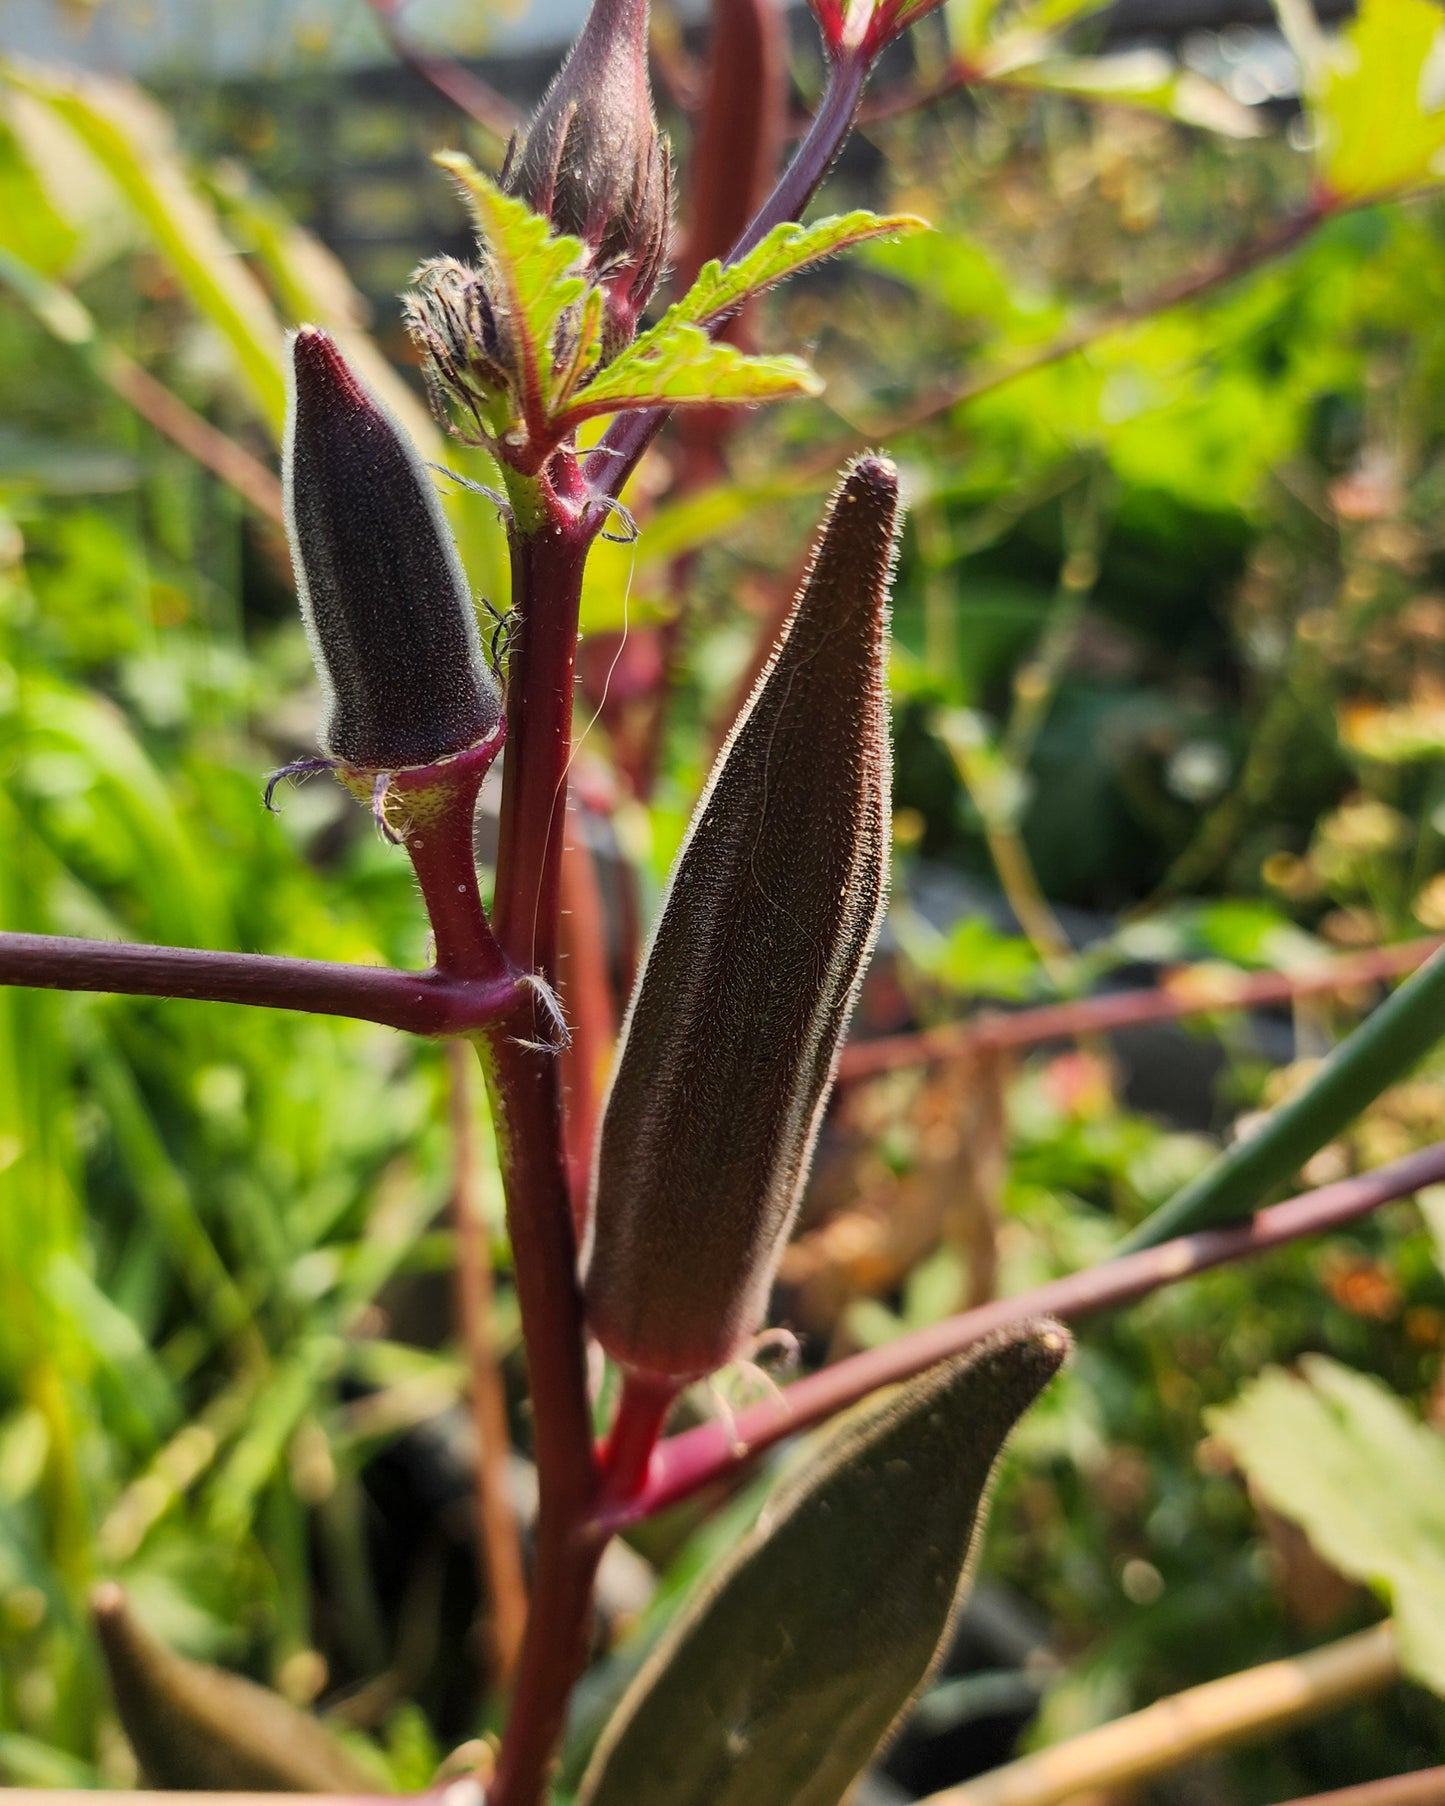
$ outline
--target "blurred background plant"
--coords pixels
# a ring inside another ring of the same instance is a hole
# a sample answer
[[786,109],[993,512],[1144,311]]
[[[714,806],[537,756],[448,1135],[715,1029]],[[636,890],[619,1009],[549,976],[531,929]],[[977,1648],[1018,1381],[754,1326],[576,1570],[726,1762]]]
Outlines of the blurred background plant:
[[[1440,16],[1427,0],[1367,0],[1341,50],[1291,4],[1276,30],[1197,7],[959,0],[909,39],[827,198],[923,213],[939,230],[808,277],[748,316],[757,342],[811,345],[826,395],[694,445],[665,441],[634,485],[639,540],[598,548],[586,597],[573,920],[605,924],[613,1019],[645,921],[716,740],[791,594],[804,525],[847,448],[884,441],[905,466],[911,509],[897,596],[897,898],[858,1034],[913,1036],[976,1011],[1148,987],[1165,1007],[1126,1031],[1054,1022],[1037,1046],[913,1042],[842,1087],[779,1297],[813,1361],[1084,1265],[1191,1177],[1249,1112],[1279,1101],[1379,993],[1368,966],[1322,989],[1322,961],[1445,932],[1445,213],[1431,191],[1445,153]],[[243,28],[210,10],[28,4],[0,24],[0,927],[418,964],[424,921],[401,862],[321,785],[262,815],[263,774],[309,747],[318,705],[286,566],[274,472],[285,326],[325,323],[437,460],[393,297],[420,256],[464,248],[465,224],[425,153],[458,144],[492,163],[576,20],[279,6]],[[465,1364],[451,1326],[453,1154],[438,1050],[353,1024],[192,1004],[0,990],[0,1771],[11,1783],[131,1782],[85,1612],[91,1585],[115,1576],[162,1638],[321,1704],[388,1784],[421,1786],[449,1746],[490,1728],[473,1706],[491,1643],[474,1625]],[[956,1656],[877,1783],[917,1795],[1185,1687],[1368,1623],[1380,1566],[1349,1564],[1329,1530],[1257,1464],[1308,1387],[1254,1376],[1308,1352],[1384,1380],[1433,1441],[1445,1430],[1445,1207],[1429,1195],[1326,1242],[1202,1280],[1086,1332],[1076,1365],[1031,1419],[1005,1474],[981,1592]],[[1431,1761],[1445,1745],[1445,1707],[1411,1684],[1158,1782],[1154,1799],[1250,1806]],[[614,1658],[592,1677],[599,1695],[746,1511],[655,1526],[603,1585]],[[1434,1140],[1445,1108],[1445,1063],[1388,1093],[1303,1173],[1322,1184]],[[653,36],[676,133],[685,138],[709,73],[697,19],[659,6]],[[503,543],[486,501],[443,482],[474,588],[505,609]],[[498,1284],[494,1349],[524,1446],[523,1391],[489,1156],[474,1151]],[[805,20],[789,20],[791,105],[819,85]],[[1307,1370],[1348,1442],[1359,1406],[1318,1359]],[[1246,1011],[1229,987],[1251,972],[1287,975]],[[485,481],[481,456],[447,445],[449,468]]]

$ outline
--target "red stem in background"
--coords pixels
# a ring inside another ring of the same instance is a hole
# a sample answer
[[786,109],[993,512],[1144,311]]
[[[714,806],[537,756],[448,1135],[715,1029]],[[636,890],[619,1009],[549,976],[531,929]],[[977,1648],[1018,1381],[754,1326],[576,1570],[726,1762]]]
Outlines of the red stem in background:
[[505,143],[522,125],[522,115],[510,102],[454,59],[430,53],[415,42],[401,22],[401,0],[366,0],[393,54],[454,107]]
[[1219,1265],[1263,1253],[1301,1238],[1331,1231],[1385,1204],[1445,1179],[1445,1142],[1365,1174],[1328,1185],[1262,1211],[1243,1224],[1203,1231],[1105,1262],[1012,1298],[993,1302],[846,1359],[791,1384],[781,1396],[740,1413],[734,1427],[710,1422],[663,1442],[653,1456],[649,1478],[630,1506],[608,1514],[604,1526],[612,1531],[649,1516],[732,1474],[777,1442],[819,1424],[883,1386],[905,1380],[1005,1326],[1033,1317],[1054,1316],[1069,1320],[1125,1305],[1159,1288]]
[[0,985],[149,996],[229,1003],[360,1019],[425,1036],[467,1033],[503,1016],[517,1004],[516,984],[509,975],[472,978],[433,969],[421,973],[277,956],[95,941],[26,933],[0,933]]
[[1344,956],[1305,971],[1248,973],[1187,966],[1175,969],[1156,987],[1099,995],[1006,1014],[989,1012],[969,1021],[846,1045],[839,1062],[838,1083],[856,1082],[894,1069],[952,1059],[972,1048],[1017,1049],[1052,1041],[1107,1033],[1125,1028],[1209,1014],[1249,1009],[1373,985],[1418,969],[1445,943],[1436,937]]
[[560,1055],[563,1072],[569,1182],[577,1241],[583,1242],[593,1146],[616,1030],[616,1015],[608,968],[608,930],[595,856],[586,839],[583,812],[576,803],[568,803],[569,831],[561,859],[561,999],[571,1032],[570,1045]]

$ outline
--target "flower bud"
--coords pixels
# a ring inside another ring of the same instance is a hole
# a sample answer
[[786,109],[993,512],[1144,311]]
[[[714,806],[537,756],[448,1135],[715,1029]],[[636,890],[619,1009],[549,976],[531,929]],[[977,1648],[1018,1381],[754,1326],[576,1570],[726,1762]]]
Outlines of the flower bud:
[[586,25],[527,130],[524,143],[503,172],[503,187],[549,218],[557,231],[581,239],[591,251],[590,274],[606,292],[605,356],[611,356],[634,336],[638,319],[661,274],[667,252],[671,213],[671,170],[667,144],[656,126],[647,73],[648,0],[595,0]]
[[292,339],[292,368],[283,467],[287,526],[302,611],[327,703],[321,746],[334,760],[367,771],[389,771],[434,763],[474,745],[495,731],[502,711],[498,687],[485,663],[466,579],[433,487],[404,431],[349,369],[330,335],[305,326]]
[[815,562],[778,650],[714,767],[672,875],[622,1038],[598,1139],[585,1287],[589,1324],[606,1350],[627,1368],[681,1381],[734,1359],[762,1318],[777,1260],[795,1215],[840,1043],[882,915],[887,878],[890,765],[886,687],[887,601],[898,513],[897,471],[885,460],[866,456],[851,467],[830,506]]

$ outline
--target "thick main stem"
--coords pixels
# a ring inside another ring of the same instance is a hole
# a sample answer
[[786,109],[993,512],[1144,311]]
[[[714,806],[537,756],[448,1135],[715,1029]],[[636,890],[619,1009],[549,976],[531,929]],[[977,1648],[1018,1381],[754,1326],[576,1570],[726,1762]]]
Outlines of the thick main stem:
[[[486,1036],[484,1059],[493,1105],[527,1355],[539,1490],[532,1597],[508,1724],[488,1806],[541,1806],[573,1683],[584,1665],[593,1582],[605,1538],[591,1526],[598,1486],[585,1372],[585,1333],[565,1151],[561,1070],[556,1055],[526,1045],[537,1033],[529,1011]],[[577,626],[583,568],[591,535],[585,522],[548,492],[545,517],[512,538],[513,604],[521,620],[509,674],[509,739],[505,765],[494,914],[495,934],[509,958],[553,985],[557,975],[561,875]]]

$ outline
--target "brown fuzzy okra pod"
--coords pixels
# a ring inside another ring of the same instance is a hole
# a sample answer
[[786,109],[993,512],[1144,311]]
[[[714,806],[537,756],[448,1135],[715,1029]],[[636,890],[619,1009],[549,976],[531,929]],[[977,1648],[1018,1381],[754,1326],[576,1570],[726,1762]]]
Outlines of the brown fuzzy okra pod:
[[673,872],[622,1037],[597,1145],[585,1290],[589,1324],[608,1353],[631,1371],[681,1382],[735,1359],[762,1318],[776,1263],[794,1217],[842,1037],[883,912],[888,868],[890,779],[886,668],[889,588],[898,518],[898,476],[889,461],[868,455],[852,464],[831,502],[812,568],[781,642],[714,767]]

